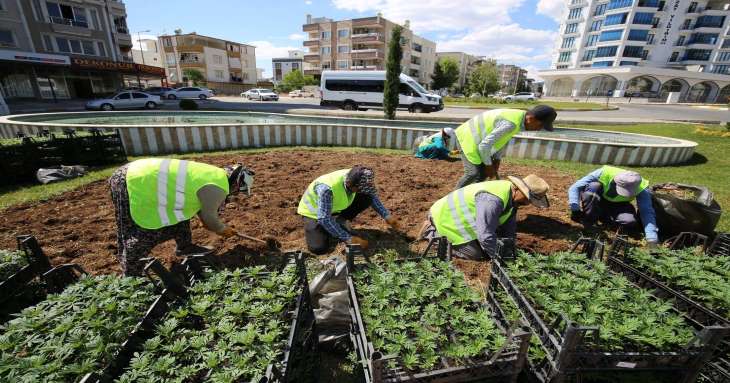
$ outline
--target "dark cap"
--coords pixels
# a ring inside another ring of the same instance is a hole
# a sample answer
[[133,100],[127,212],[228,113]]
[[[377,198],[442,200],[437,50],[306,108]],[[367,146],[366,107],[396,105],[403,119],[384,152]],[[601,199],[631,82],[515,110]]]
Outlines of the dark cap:
[[553,131],[553,123],[556,118],[557,113],[553,107],[546,105],[537,105],[528,112],[543,124],[543,129],[549,131]]

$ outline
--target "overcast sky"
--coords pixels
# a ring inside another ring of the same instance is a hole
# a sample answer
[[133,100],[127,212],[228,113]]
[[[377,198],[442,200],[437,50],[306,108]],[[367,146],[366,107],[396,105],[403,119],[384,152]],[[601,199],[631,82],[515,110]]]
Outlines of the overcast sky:
[[143,35],[171,34],[180,27],[184,33],[193,32],[256,46],[257,67],[264,69],[264,75],[270,78],[272,71],[271,58],[286,56],[288,50],[301,49],[305,34],[301,31],[307,14],[337,19],[372,16],[382,11],[384,17],[399,23],[409,20],[415,33],[437,42],[437,51],[458,51],[495,58],[501,63],[517,64],[527,68],[533,78],[537,70],[549,68],[550,53],[557,37],[558,21],[566,0],[310,0],[239,1],[233,0],[125,0],[130,30],[136,40],[138,31],[151,30]]

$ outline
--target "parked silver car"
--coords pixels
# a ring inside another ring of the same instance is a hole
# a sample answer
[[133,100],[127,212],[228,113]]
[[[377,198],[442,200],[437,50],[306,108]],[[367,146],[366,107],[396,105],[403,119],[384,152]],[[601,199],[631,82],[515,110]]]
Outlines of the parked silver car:
[[135,91],[122,91],[108,98],[91,100],[86,103],[86,110],[100,110],[109,111],[117,109],[132,109],[137,108],[156,109],[163,103],[159,96],[151,95],[143,92]]
[[268,89],[257,88],[251,89],[245,92],[241,93],[241,97],[246,98],[249,100],[255,100],[264,101],[269,100],[278,101],[279,97],[276,93]]
[[534,93],[528,92],[519,92],[512,95],[509,95],[502,97],[502,99],[509,102],[514,101],[534,101],[538,98],[537,97]]
[[196,98],[202,100],[215,96],[215,94],[210,90],[206,88],[196,87],[183,87],[181,88],[173,89],[163,93],[163,97],[170,100],[188,98]]

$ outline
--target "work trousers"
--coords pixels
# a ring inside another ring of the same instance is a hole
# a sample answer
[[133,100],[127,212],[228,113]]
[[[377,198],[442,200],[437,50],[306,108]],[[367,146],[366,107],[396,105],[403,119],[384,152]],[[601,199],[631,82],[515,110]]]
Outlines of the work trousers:
[[[315,219],[307,217],[303,217],[304,222],[305,240],[310,253],[318,255],[324,254],[330,251],[330,248],[338,243],[339,239],[335,238]],[[341,212],[333,214],[338,221],[345,220],[351,221],[362,212],[372,205],[372,200],[370,196],[366,194],[357,193],[351,205]]]
[[459,180],[456,186],[456,189],[459,189],[474,183],[485,181],[487,177],[486,172],[487,168],[485,164],[481,163],[476,165],[470,162],[467,158],[463,151],[462,151],[460,155],[464,169],[464,174]]
[[175,240],[178,250],[192,244],[192,237],[189,219],[173,225],[154,230],[145,229],[137,225],[131,217],[129,197],[126,182],[126,176],[129,165],[124,165],[115,171],[109,179],[112,200],[115,210],[117,229],[117,258],[121,265],[124,275],[131,276],[142,276],[144,264],[140,259],[148,257],[151,250],[157,245],[168,240]]
[[639,220],[635,207],[629,202],[612,202],[602,198],[603,192],[603,185],[599,182],[592,182],[581,192],[582,210],[584,214],[584,224],[589,225],[593,225],[600,221],[605,224],[611,226],[620,226],[627,230],[637,230],[639,227]]

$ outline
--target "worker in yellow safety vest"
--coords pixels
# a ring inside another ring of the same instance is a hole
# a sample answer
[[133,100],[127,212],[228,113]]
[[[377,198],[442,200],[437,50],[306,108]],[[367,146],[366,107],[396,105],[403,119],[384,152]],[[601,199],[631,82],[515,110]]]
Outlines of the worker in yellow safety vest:
[[363,248],[367,248],[369,244],[367,240],[355,234],[349,222],[370,206],[396,231],[399,227],[398,220],[389,213],[378,197],[377,190],[374,184],[374,171],[370,168],[358,165],[350,169],[339,170],[323,175],[312,181],[305,191],[298,205],[297,213],[303,217],[305,239],[310,252],[319,255],[326,253],[333,242],[341,242],[359,245]]
[[535,175],[529,175],[523,178],[508,176],[508,180],[497,180],[474,183],[450,193],[433,204],[429,211],[428,219],[424,224],[421,236],[427,239],[445,237],[451,245],[452,256],[473,260],[487,260],[496,257],[497,238],[510,238],[514,240],[516,236],[516,214],[518,207],[530,204],[540,208],[547,208],[549,204],[547,196],[549,185],[541,178]]
[[153,247],[165,241],[175,239],[177,247],[176,255],[209,254],[213,249],[192,244],[190,220],[196,214],[207,229],[227,238],[237,234],[234,230],[220,221],[218,214],[229,196],[239,193],[243,187],[250,196],[254,172],[240,164],[220,168],[212,165],[185,160],[158,158],[151,158],[134,161],[121,167],[114,172],[109,181],[115,211],[117,227],[117,257],[125,275],[143,275],[143,265],[140,260],[148,256]]
[[502,157],[512,137],[523,131],[535,131],[543,129],[549,131],[553,131],[553,123],[557,115],[555,109],[546,105],[537,105],[528,111],[513,109],[498,109],[486,111],[472,118],[459,126],[456,130],[456,135],[464,168],[464,174],[458,182],[456,188],[458,189],[473,183],[483,181],[488,178],[493,179],[499,179],[499,169]]

